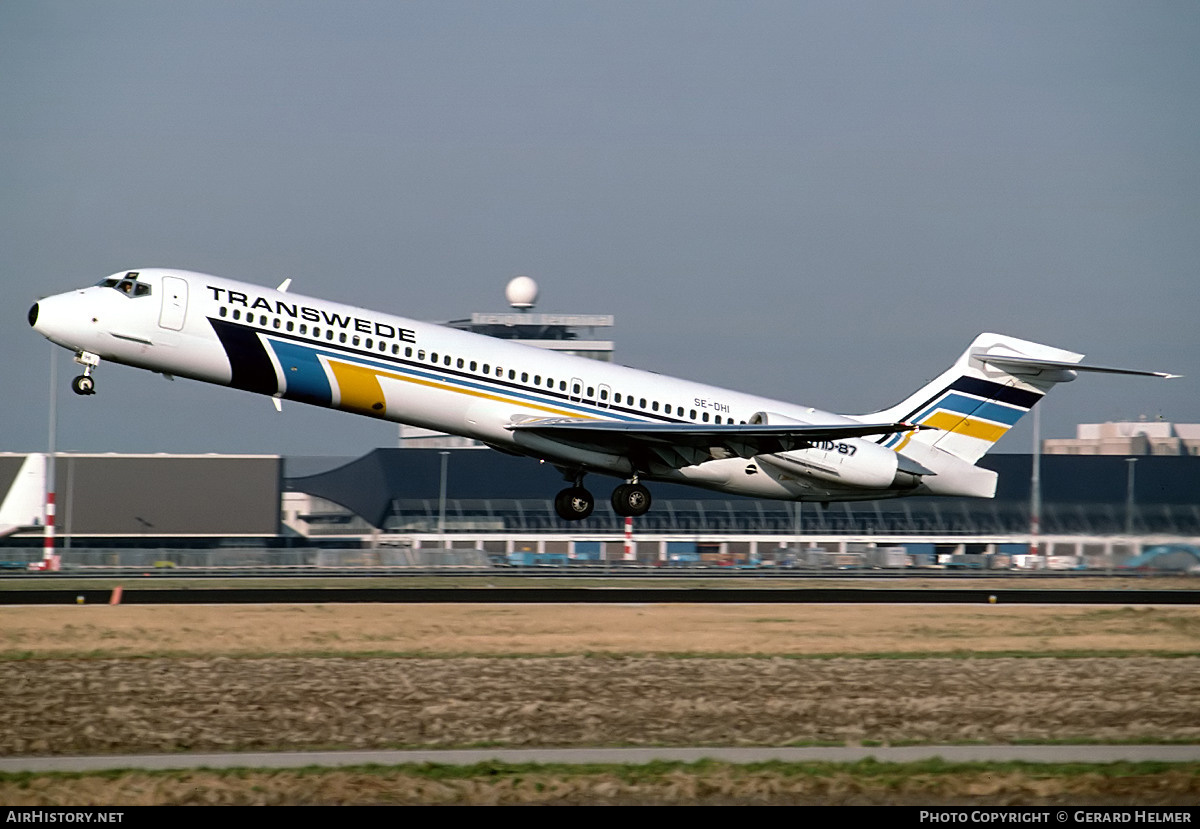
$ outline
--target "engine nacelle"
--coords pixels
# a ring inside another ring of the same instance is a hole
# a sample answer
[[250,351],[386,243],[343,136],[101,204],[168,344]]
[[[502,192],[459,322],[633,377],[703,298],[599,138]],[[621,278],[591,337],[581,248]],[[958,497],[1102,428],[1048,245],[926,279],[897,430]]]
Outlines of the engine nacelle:
[[[789,473],[849,487],[872,489],[912,489],[920,484],[920,476],[900,468],[900,459],[897,453],[874,442],[859,437],[827,441],[814,441],[811,448],[757,457],[759,461],[769,464]],[[747,421],[755,425],[778,424],[813,425],[772,412],[758,412]]]

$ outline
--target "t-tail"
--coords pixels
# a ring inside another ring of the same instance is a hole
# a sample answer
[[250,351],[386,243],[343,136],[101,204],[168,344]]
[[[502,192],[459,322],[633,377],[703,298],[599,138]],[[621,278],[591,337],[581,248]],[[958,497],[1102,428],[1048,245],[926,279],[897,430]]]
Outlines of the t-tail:
[[995,473],[974,466],[1054,385],[1074,380],[1080,371],[1163,377],[1177,376],[1163,373],[1082,365],[1080,354],[999,334],[986,333],[979,335],[948,370],[894,407],[864,417],[909,423],[927,428],[883,437],[879,442],[930,469],[934,474],[923,479],[931,493],[993,497],[995,489]]

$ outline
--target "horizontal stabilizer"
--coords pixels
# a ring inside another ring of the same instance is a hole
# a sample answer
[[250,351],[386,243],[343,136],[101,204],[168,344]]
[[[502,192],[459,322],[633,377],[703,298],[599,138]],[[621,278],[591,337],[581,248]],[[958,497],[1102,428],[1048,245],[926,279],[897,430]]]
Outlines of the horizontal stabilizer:
[[1151,371],[1084,365],[1070,362],[1046,360],[1008,355],[977,355],[980,361],[1006,370],[1014,374],[1036,374],[1042,371],[1075,371],[1158,377],[1166,379],[1178,378],[1182,375]]

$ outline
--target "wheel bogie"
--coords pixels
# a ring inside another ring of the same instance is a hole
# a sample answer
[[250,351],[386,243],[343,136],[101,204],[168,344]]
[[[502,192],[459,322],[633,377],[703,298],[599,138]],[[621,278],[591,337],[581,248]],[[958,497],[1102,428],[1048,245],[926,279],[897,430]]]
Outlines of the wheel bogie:
[[613,508],[617,515],[637,517],[645,514],[651,506],[651,496],[649,490],[643,485],[636,483],[626,483],[616,487],[612,493],[611,502]]
[[562,520],[575,521],[583,520],[591,515],[595,504],[594,498],[590,492],[581,486],[574,486],[560,491],[556,497],[554,504],[556,512]]

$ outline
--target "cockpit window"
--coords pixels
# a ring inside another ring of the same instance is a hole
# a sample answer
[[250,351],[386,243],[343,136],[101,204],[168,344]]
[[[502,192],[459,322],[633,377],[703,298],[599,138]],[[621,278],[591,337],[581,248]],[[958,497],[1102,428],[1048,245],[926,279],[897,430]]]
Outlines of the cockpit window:
[[98,286],[113,288],[123,294],[133,297],[147,296],[151,294],[151,286],[137,281],[138,273],[134,272],[121,279],[107,278],[98,283]]

